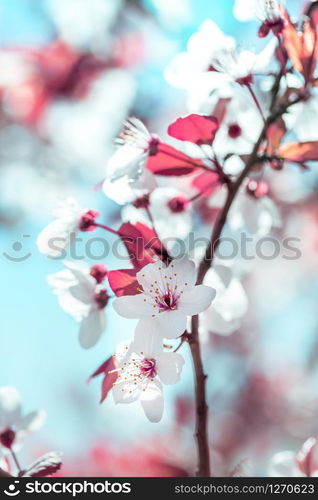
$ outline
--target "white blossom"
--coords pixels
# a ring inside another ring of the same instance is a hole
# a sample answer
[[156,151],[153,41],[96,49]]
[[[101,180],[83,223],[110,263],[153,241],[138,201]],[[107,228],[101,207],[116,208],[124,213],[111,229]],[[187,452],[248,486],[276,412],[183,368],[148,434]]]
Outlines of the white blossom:
[[116,356],[119,365],[118,372],[118,378],[114,385],[112,390],[115,403],[131,403],[139,400],[148,419],[152,422],[157,422],[161,420],[164,407],[163,389],[162,384],[167,385],[176,384],[179,380],[184,362],[183,357],[177,353],[163,351],[162,340],[156,331],[154,330],[152,322],[148,319],[147,328],[137,328],[135,339],[132,343],[127,343],[119,348]]
[[133,296],[124,296],[114,299],[113,306],[122,317],[140,319],[139,328],[146,328],[150,319],[159,335],[166,338],[177,338],[185,331],[188,317],[201,313],[208,307],[215,296],[215,290],[205,285],[196,286],[196,272],[194,263],[185,256],[174,260],[167,266],[161,261],[145,266],[137,274],[137,279],[141,287],[141,293]]
[[102,285],[102,281],[105,276],[103,271],[97,275],[95,269],[102,266],[93,266],[92,268],[84,267],[74,263],[65,261],[64,263],[67,269],[50,275],[46,278],[53,291],[58,297],[59,303],[63,310],[72,316],[76,321],[80,322],[79,341],[81,346],[86,349],[95,345],[106,328],[105,308],[109,299],[108,293]]
[[18,451],[22,446],[24,440],[27,435],[38,430],[43,425],[46,418],[46,412],[43,410],[32,412],[24,415],[22,412],[20,396],[16,388],[8,386],[0,387],[0,449],[4,456],[11,447],[14,451]]

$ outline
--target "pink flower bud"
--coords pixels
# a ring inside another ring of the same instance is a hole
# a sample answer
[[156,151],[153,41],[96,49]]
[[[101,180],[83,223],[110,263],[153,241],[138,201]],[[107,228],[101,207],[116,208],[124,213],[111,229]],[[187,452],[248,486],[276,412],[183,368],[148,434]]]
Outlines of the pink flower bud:
[[107,270],[105,266],[104,265],[100,265],[96,264],[98,265],[93,265],[90,269],[90,274],[94,279],[95,277],[96,282],[99,284],[103,282],[107,275]]
[[0,434],[0,443],[5,447],[9,449],[10,449],[12,445],[14,442],[16,434],[15,433],[12,429],[9,428]]
[[171,199],[167,204],[172,213],[180,213],[184,212],[187,208],[189,204],[189,201],[185,198],[181,196],[179,196]]
[[84,214],[81,218],[79,224],[79,229],[84,232],[94,231],[96,227],[95,226],[95,219],[99,216],[99,212],[95,210],[90,210]]

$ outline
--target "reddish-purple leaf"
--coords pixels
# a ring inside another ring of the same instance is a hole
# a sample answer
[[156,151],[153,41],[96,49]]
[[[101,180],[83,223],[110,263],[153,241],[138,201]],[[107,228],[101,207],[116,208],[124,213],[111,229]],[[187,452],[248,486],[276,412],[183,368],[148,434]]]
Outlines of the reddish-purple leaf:
[[195,114],[191,114],[187,116],[178,119],[168,127],[168,134],[173,137],[180,140],[192,142],[199,145],[212,143],[219,126],[218,120],[212,116],[206,116]]
[[275,155],[280,146],[281,142],[283,138],[286,133],[286,126],[284,121],[281,117],[268,127],[267,134],[268,145],[267,148],[267,154],[271,156],[271,155]]
[[49,452],[44,455],[38,459],[29,467],[23,472],[23,477],[46,477],[56,473],[61,468],[62,464],[62,454],[59,452]]
[[199,192],[207,196],[212,194],[216,189],[220,187],[220,179],[219,174],[218,174],[214,172],[204,172],[193,179],[192,184]]
[[134,295],[140,293],[138,289],[138,282],[136,278],[136,274],[137,270],[135,269],[123,269],[119,270],[108,271],[108,278],[109,284],[115,295],[119,297],[125,295]]
[[278,155],[286,160],[297,163],[300,163],[308,161],[318,161],[318,141],[311,141],[309,142],[302,142],[304,143],[299,142],[289,143],[282,146],[278,151]]
[[130,260],[134,268],[138,270],[148,264],[153,262],[159,258],[162,259],[167,259],[167,252],[163,245],[156,235],[155,231],[144,224],[138,222],[134,224],[128,222],[123,224],[122,224],[119,230],[120,236],[122,241],[126,247],[129,255]]
[[188,156],[169,145],[162,142],[160,142],[158,146],[156,154],[149,156],[147,163],[147,169],[153,173],[153,174],[165,176],[180,176],[187,175],[200,168],[205,167],[204,163],[199,159],[194,159]]
[[92,374],[88,380],[88,382],[99,375],[104,374],[102,385],[101,396],[100,403],[102,403],[106,398],[109,392],[112,388],[118,377],[117,367],[118,368],[116,359],[114,355],[109,358],[97,368],[95,372]]
[[284,12],[285,22],[285,26],[283,32],[283,43],[289,57],[296,71],[302,73],[306,82],[311,81],[316,65],[318,52],[317,37],[316,29],[311,20],[303,22],[303,28],[300,32],[291,21],[286,11]]

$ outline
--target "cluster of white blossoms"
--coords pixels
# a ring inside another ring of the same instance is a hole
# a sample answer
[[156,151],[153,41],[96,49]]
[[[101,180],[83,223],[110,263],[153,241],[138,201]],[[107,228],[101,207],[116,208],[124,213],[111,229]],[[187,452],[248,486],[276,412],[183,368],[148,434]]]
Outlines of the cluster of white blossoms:
[[161,261],[149,264],[140,270],[136,276],[140,286],[140,293],[135,295],[118,297],[113,302],[114,309],[121,315],[126,318],[139,320],[135,332],[134,340],[119,349],[117,356],[119,376],[113,388],[114,399],[116,403],[129,403],[140,399],[142,405],[146,415],[151,422],[157,422],[161,419],[163,411],[163,401],[162,384],[175,384],[179,379],[184,361],[182,356],[175,352],[165,352],[163,340],[179,338],[186,330],[188,317],[199,314],[208,308],[215,296],[215,289],[205,285],[196,285],[196,271],[194,262],[185,256],[174,260],[167,266]]

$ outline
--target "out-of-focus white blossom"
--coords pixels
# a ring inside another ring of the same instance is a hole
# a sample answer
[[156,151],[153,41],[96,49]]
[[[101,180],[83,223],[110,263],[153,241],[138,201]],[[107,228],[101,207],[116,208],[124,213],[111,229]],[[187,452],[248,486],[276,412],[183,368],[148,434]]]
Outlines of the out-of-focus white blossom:
[[229,335],[235,331],[240,327],[241,321],[248,309],[248,299],[245,291],[238,277],[236,277],[230,267],[218,264],[209,269],[204,280],[204,284],[208,285],[216,290],[216,296],[210,307],[202,313],[202,319],[200,327],[200,332],[206,337],[207,331],[221,335]]
[[190,203],[184,193],[172,187],[158,187],[150,194],[149,198],[145,200],[146,207],[141,206],[143,198],[137,199],[133,205],[128,205],[122,209],[121,214],[123,221],[128,221],[132,223],[138,222],[142,222],[148,225],[152,224],[149,218],[147,211],[148,210],[153,221],[156,232],[163,243],[168,243],[167,248],[172,245],[176,239],[182,239],[186,238],[190,231],[192,226],[192,216]]
[[21,448],[24,440],[28,434],[36,431],[42,427],[46,418],[46,413],[44,410],[36,411],[23,415],[22,412],[20,396],[16,388],[7,386],[0,388],[0,451],[5,455],[10,448],[17,452]]
[[59,303],[63,310],[70,314],[74,319],[80,323],[79,341],[82,347],[86,349],[95,345],[106,328],[105,308],[108,302],[109,297],[102,283],[106,275],[106,271],[99,266],[90,268],[78,265],[72,262],[64,262],[67,269],[48,276],[47,280],[53,291],[58,297]]

